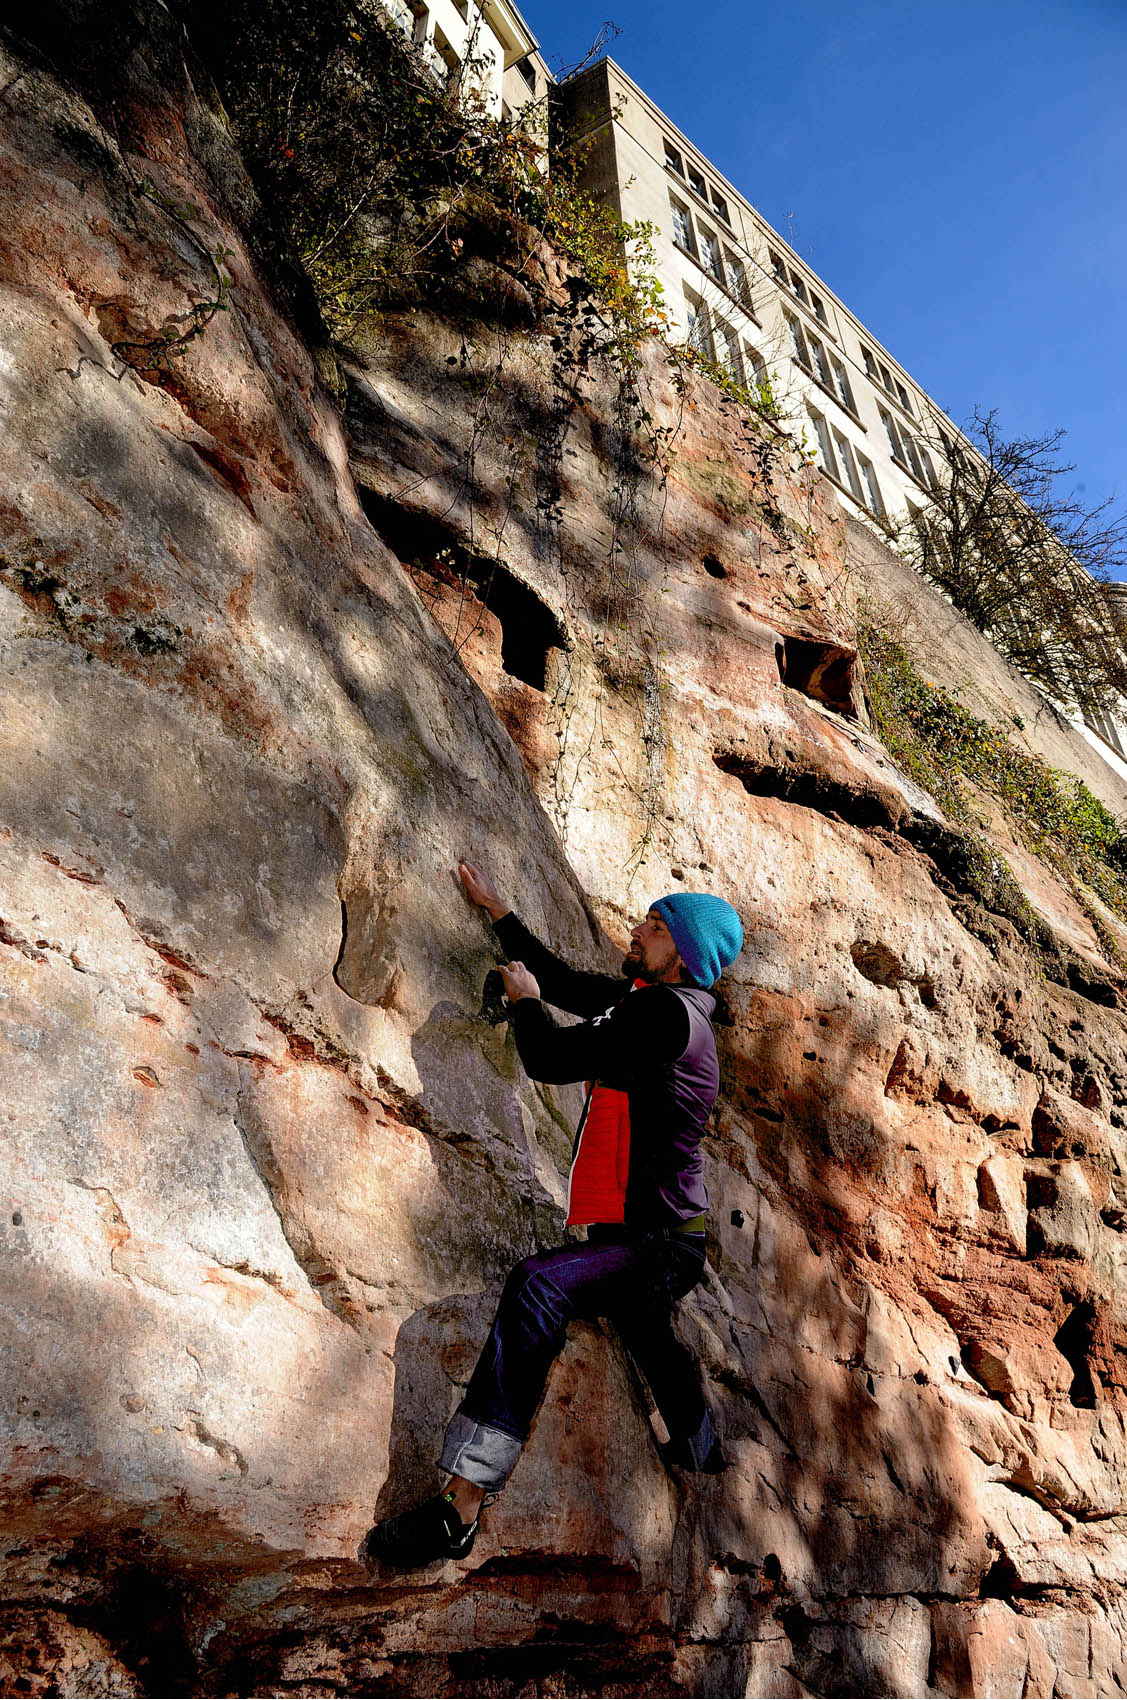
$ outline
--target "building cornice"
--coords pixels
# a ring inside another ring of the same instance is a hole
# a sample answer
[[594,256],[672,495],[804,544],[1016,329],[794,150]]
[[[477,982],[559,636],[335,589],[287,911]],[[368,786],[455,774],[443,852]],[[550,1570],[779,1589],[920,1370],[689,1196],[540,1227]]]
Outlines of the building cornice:
[[503,48],[505,70],[539,48],[539,43],[518,9],[510,0],[482,0],[482,13]]

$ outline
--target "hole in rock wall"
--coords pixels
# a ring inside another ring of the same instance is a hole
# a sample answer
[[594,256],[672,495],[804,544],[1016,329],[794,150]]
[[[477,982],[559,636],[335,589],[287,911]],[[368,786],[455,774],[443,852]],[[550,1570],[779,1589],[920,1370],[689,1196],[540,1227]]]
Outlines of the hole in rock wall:
[[897,987],[903,977],[903,970],[899,959],[889,947],[881,942],[858,940],[851,945],[850,954],[855,966],[864,977],[874,984],[889,988]]
[[706,553],[702,560],[702,565],[707,573],[714,578],[723,579],[728,576],[727,571],[715,556]]
[[749,795],[775,798],[802,807],[808,807],[864,829],[895,824],[883,799],[839,783],[827,774],[768,765],[731,750],[718,750],[713,755],[714,765],[721,771],[738,779]]
[[[119,1658],[138,1678],[143,1693],[173,1697],[198,1693],[197,1661],[191,1649],[185,1623],[183,1595],[173,1575],[162,1575],[146,1564],[127,1565],[113,1576],[109,1589],[92,1605],[74,1611],[76,1620],[99,1634],[114,1648]],[[90,1555],[91,1567],[96,1561],[95,1554]]]
[[375,492],[361,488],[361,501],[368,519],[422,590],[427,579],[437,592],[470,588],[478,600],[495,618],[501,627],[501,666],[506,673],[539,691],[545,691],[550,650],[569,648],[567,637],[557,617],[535,592],[498,560],[479,556],[466,549],[455,530],[428,515],[409,511]]
[[783,636],[781,658],[776,644],[776,658],[779,662],[781,680],[789,687],[833,710],[854,719],[858,719],[857,651],[827,641]]
[[1005,1600],[1010,1600],[1020,1585],[1018,1572],[1012,1561],[1004,1555],[995,1560],[983,1575],[979,1587],[979,1598],[984,1599],[995,1598]]
[[1095,1307],[1090,1301],[1082,1301],[1074,1307],[1054,1338],[1055,1347],[1069,1363],[1074,1372],[1069,1394],[1071,1405],[1080,1408],[1093,1408],[1097,1400],[1097,1385],[1091,1362],[1098,1319]]

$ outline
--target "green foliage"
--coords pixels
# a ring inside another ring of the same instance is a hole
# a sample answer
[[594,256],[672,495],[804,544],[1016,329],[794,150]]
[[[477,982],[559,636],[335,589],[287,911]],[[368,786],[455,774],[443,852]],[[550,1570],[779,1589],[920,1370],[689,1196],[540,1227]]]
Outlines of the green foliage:
[[[457,81],[438,82],[430,66],[373,0],[232,0],[219,11],[217,0],[194,0],[199,42],[221,42],[212,63],[241,148],[279,242],[311,280],[325,323],[336,338],[349,339],[383,309],[440,297],[475,253],[508,268],[527,288],[534,278],[530,257],[545,238],[564,250],[587,279],[606,313],[613,352],[627,359],[644,334],[663,326],[659,287],[648,262],[650,227],[626,224],[576,186],[579,161],[560,159],[546,176],[545,113],[535,106],[515,121],[490,118],[476,89],[480,63],[470,55]],[[622,257],[633,249],[633,279]]]
[[698,370],[709,378],[722,393],[737,403],[748,416],[774,425],[783,418],[784,408],[775,394],[770,375],[764,374],[750,385],[740,383],[726,366],[688,345],[684,345],[675,351],[685,370]]
[[1068,879],[1079,878],[1119,912],[1127,916],[1127,836],[1122,825],[1078,778],[1051,767],[1015,746],[1004,732],[971,714],[949,692],[921,677],[906,649],[871,621],[861,624],[859,637],[877,729],[890,754],[914,780],[933,795],[953,820],[974,823],[973,799],[963,780],[996,799],[1026,845]]

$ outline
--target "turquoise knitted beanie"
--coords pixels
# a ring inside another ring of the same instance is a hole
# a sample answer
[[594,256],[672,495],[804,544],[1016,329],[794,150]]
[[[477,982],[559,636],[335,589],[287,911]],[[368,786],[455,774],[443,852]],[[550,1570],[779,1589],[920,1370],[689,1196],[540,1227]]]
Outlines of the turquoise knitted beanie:
[[743,928],[736,910],[727,901],[709,894],[693,892],[676,892],[653,903],[651,907],[667,925],[687,973],[696,984],[709,989],[738,954],[743,945]]

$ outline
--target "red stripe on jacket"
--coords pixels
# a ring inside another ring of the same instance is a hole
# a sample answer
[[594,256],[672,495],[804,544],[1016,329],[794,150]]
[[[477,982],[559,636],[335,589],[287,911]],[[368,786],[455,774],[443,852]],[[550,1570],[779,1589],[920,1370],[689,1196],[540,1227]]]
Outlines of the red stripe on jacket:
[[628,1094],[623,1091],[597,1085],[592,1090],[570,1178],[567,1226],[623,1222],[629,1166],[630,1124]]

